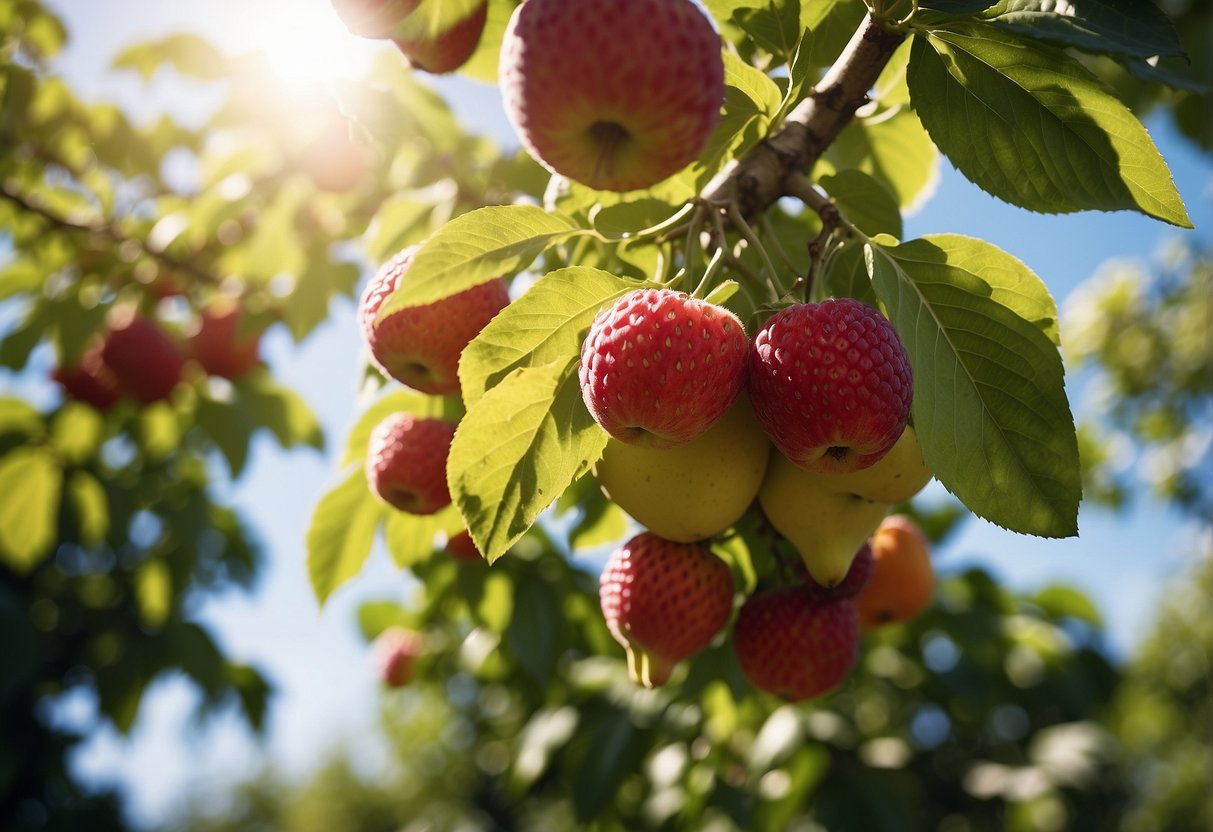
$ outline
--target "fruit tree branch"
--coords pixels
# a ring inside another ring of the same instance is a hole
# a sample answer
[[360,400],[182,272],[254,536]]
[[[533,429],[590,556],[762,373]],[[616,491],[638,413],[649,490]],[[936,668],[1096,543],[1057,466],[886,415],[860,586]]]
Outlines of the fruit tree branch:
[[760,213],[780,198],[790,194],[786,181],[789,176],[807,173],[868,98],[868,93],[898,46],[904,41],[905,33],[887,30],[880,20],[869,14],[833,65],[809,95],[793,109],[779,129],[759,143],[720,179],[710,185],[704,198],[713,205],[736,205],[743,216],[750,217]]

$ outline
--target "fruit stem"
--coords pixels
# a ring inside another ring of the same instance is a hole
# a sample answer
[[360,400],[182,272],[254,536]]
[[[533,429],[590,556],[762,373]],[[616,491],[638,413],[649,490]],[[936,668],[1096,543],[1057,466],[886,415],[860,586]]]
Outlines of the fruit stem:
[[[797,264],[792,260],[780,241],[767,213],[763,213],[759,221],[761,229],[780,260],[787,267],[787,271],[797,277],[801,276]],[[790,284],[784,281],[778,281],[780,292],[785,294]],[[796,281],[791,281],[792,285]]]
[[688,225],[687,234],[683,252],[683,281],[688,282],[693,276],[695,269],[693,265],[694,261],[702,259],[702,248],[700,237],[705,219],[706,206],[698,202]]
[[778,301],[778,297],[769,281],[765,280],[747,264],[735,255],[727,243],[727,239],[723,216],[720,211],[714,210],[712,214],[715,225],[715,234],[719,244],[718,250],[723,252],[724,256],[730,267],[734,271],[742,278],[741,282],[746,293],[751,299],[757,303],[767,302],[774,303]]
[[746,221],[737,206],[737,202],[732,202],[728,207],[728,213],[731,221],[741,234],[744,240],[755,249],[761,260],[766,273],[766,283],[770,291],[772,301],[778,301],[779,294],[777,273],[767,252],[750,225]]
[[715,278],[725,258],[724,246],[718,246],[710,260],[702,278],[691,294],[693,298],[703,299],[714,287]]

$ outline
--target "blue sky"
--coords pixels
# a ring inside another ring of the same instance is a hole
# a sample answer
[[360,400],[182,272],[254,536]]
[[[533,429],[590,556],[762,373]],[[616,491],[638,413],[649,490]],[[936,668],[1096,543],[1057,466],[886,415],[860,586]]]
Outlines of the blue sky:
[[[312,507],[336,477],[334,454],[282,453],[264,441],[256,446],[248,474],[229,491],[266,549],[269,566],[259,589],[251,596],[234,593],[210,601],[199,613],[235,658],[263,666],[279,684],[265,750],[291,773],[304,774],[322,751],[339,743],[357,743],[365,761],[377,760],[372,720],[379,705],[363,646],[352,625],[357,604],[368,597],[402,597],[406,584],[380,551],[357,581],[339,591],[322,612],[317,609],[305,576],[304,534]],[[73,38],[59,68],[87,97],[115,99],[144,115],[165,107],[186,119],[198,115],[197,102],[182,102],[170,80],[160,77],[149,88],[129,77],[106,74],[111,58],[130,42],[183,30],[198,31],[236,52],[285,37],[314,44],[310,62],[364,60],[373,46],[350,39],[332,16],[326,0],[215,0],[206,3],[153,0],[49,0],[66,19]],[[1143,633],[1167,581],[1187,564],[1185,528],[1159,507],[1145,504],[1122,514],[1083,509],[1078,540],[1049,541],[1015,535],[974,519],[937,555],[941,569],[980,563],[1017,588],[1030,589],[1061,580],[1091,593],[1107,616],[1110,648],[1123,656]],[[1059,302],[1110,258],[1150,259],[1165,242],[1185,235],[1213,241],[1213,165],[1176,137],[1164,121],[1148,122],[1198,229],[1185,233],[1132,213],[1040,216],[997,202],[969,184],[945,164],[935,197],[906,224],[906,238],[937,232],[965,233],[991,241],[1026,262],[1052,289]],[[155,687],[130,739],[103,732],[77,759],[78,768],[100,782],[119,782],[129,787],[135,821],[163,819],[187,794],[216,788],[255,771],[260,752],[234,718],[219,718],[199,733],[187,720],[195,697],[183,680],[169,678]],[[299,348],[282,332],[270,333],[264,348],[277,376],[304,396],[320,417],[336,450],[355,415],[361,349],[351,303],[339,302],[329,320]],[[512,143],[494,88],[444,80],[440,85],[468,125]],[[64,710],[63,719],[87,718],[92,705],[83,697]],[[316,26],[329,27],[332,39],[315,47]],[[1072,389],[1073,405],[1082,411],[1082,390]]]

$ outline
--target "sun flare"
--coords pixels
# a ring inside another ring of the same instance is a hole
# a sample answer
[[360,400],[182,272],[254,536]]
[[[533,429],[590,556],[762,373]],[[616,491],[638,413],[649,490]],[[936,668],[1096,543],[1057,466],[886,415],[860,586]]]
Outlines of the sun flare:
[[366,70],[374,43],[351,35],[326,0],[273,0],[267,3],[256,4],[255,11],[248,22],[250,48],[263,54],[271,70],[284,85],[295,88],[326,86],[341,79],[354,77]]

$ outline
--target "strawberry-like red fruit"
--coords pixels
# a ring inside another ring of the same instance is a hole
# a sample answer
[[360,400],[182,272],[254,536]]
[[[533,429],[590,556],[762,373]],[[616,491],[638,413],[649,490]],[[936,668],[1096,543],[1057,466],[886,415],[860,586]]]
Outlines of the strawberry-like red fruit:
[[55,368],[51,376],[62,388],[66,397],[86,403],[100,411],[105,411],[114,406],[121,397],[122,393],[112,372],[105,364],[102,358],[100,341],[84,351],[74,366]]
[[848,600],[823,602],[816,600],[799,585],[754,594],[743,604],[733,629],[733,644],[742,672],[759,689],[794,702],[818,696],[836,687],[849,675],[857,656],[858,634],[857,616],[853,604]]
[[420,633],[397,626],[392,626],[382,631],[376,638],[372,646],[372,657],[378,678],[386,686],[395,688],[407,685],[413,679],[415,659],[423,653],[424,641]]
[[200,314],[194,331],[188,340],[188,355],[199,363],[209,375],[233,379],[240,378],[252,370],[260,361],[260,333],[240,334],[240,309],[235,304],[217,303]]
[[611,555],[600,576],[600,605],[609,630],[627,652],[630,674],[636,682],[650,688],[666,683],[675,664],[704,648],[726,623],[732,610],[734,587],[732,574],[726,563],[698,543],[677,543],[645,531],[629,540]]
[[853,299],[840,298],[788,307],[769,319],[756,335],[749,357],[749,391],[756,415],[772,442],[786,457],[804,469],[824,473],[843,473],[869,467],[885,455],[905,430],[913,392],[909,358],[894,328],[876,309]]
[[376,321],[381,306],[398,288],[405,279],[416,247],[411,247],[399,253],[373,277],[362,297],[360,307],[360,323],[374,363],[385,374],[419,391],[436,395],[459,393],[458,364],[462,351],[493,317],[509,303],[508,289],[504,281],[495,279],[425,305],[405,308]]
[[369,487],[383,502],[399,510],[416,515],[433,514],[451,503],[451,497],[447,486],[446,463],[455,430],[455,424],[443,420],[419,418],[410,413],[400,412],[388,416],[373,429],[369,442],[365,468]]
[[699,437],[731,407],[745,384],[745,358],[750,345],[740,320],[731,311],[673,290],[645,289],[628,294],[597,315],[583,343],[579,375],[585,405],[605,432],[625,443],[662,448],[681,446]]
[[122,391],[141,404],[148,404],[167,399],[182,377],[184,358],[175,341],[156,323],[139,315],[132,309],[125,309],[113,316],[110,330],[106,333],[101,351],[102,360],[112,373]]

